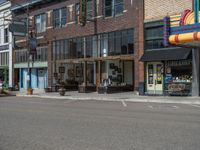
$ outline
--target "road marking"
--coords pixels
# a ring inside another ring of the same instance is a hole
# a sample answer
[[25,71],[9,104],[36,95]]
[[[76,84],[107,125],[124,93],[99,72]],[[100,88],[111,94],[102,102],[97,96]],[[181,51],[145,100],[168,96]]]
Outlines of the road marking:
[[200,105],[189,104],[194,107],[200,108]]
[[124,107],[127,107],[127,105],[123,99],[122,101],[121,101]]
[[176,106],[172,106],[173,108],[178,109],[180,107]]
[[78,100],[68,100],[64,102],[65,104],[70,103]]
[[153,109],[153,106],[151,105],[147,106],[152,109]]
[[[162,106],[156,106],[148,105],[149,108],[154,109],[166,109],[168,107]],[[169,106],[168,108],[174,109],[178,109],[180,107],[173,105],[175,106]]]

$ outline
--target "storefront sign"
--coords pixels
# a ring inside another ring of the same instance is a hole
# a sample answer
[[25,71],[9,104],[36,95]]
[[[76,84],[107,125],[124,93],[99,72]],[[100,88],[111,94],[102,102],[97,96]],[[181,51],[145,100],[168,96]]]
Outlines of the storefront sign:
[[179,60],[177,61],[168,61],[166,62],[166,66],[184,66],[191,65],[192,61],[191,63],[191,60]]
[[7,50],[9,49],[9,45],[2,45],[4,46],[0,46],[0,51]]
[[173,79],[172,74],[166,74],[165,77],[165,83],[172,83],[173,81]]
[[169,84],[168,87],[169,92],[170,91],[175,91],[173,92],[179,91],[183,91],[185,88],[185,84]]

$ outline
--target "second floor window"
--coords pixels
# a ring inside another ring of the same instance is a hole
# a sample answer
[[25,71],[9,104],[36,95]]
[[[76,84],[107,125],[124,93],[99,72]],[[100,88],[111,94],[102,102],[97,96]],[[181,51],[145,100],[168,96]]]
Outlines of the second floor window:
[[39,14],[41,15],[37,15],[35,18],[36,27],[36,31],[37,33],[41,33],[46,31],[46,14]]
[[76,23],[79,23],[80,19],[80,3],[76,3],[75,8],[75,15]]
[[153,27],[145,28],[145,50],[154,49],[164,48],[163,41],[163,26],[155,26],[157,27]]
[[123,0],[105,0],[104,3],[104,13],[105,17],[110,17],[119,15],[123,13],[124,7]]
[[87,0],[87,19],[91,19],[93,16],[93,10],[92,12],[93,8],[92,5],[93,7],[92,3],[93,5],[92,0]]
[[8,43],[9,41],[9,37],[8,28],[5,28],[4,31],[4,43]]
[[67,12],[66,8],[60,8],[62,9],[57,9],[53,11],[53,22],[54,28],[58,28],[66,26],[67,16]]

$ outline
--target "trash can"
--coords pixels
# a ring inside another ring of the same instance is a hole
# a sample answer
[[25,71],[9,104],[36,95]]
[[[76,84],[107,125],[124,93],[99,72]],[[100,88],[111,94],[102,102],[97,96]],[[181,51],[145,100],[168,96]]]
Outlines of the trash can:
[[139,95],[144,95],[144,82],[139,82]]
[[3,86],[1,82],[0,83],[0,94],[2,94],[3,90]]

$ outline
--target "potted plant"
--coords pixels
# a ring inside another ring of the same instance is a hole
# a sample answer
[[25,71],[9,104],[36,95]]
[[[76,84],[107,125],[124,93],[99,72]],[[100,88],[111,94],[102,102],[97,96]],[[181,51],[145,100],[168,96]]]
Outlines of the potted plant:
[[60,96],[64,96],[65,94],[66,89],[65,89],[64,85],[65,87],[65,83],[63,82],[60,83],[60,88],[58,89]]
[[33,93],[33,89],[30,87],[27,88],[27,93],[28,95],[32,95]]

